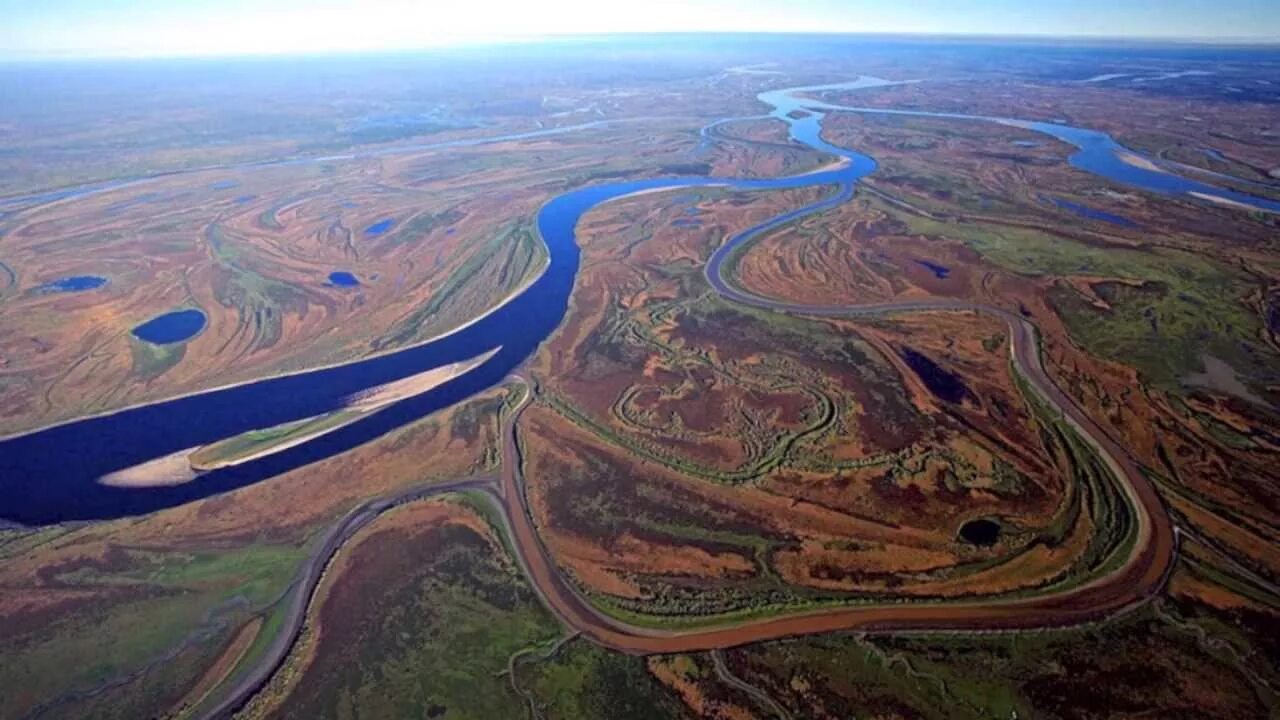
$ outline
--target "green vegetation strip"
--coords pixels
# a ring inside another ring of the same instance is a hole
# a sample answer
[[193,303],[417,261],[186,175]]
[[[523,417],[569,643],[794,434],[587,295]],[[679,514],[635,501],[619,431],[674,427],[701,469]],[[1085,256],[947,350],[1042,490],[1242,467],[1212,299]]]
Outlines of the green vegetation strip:
[[250,431],[203,447],[190,455],[189,459],[193,468],[209,469],[234,463],[288,442],[329,431],[360,417],[361,413],[357,411],[337,411],[312,418],[284,424],[261,430]]

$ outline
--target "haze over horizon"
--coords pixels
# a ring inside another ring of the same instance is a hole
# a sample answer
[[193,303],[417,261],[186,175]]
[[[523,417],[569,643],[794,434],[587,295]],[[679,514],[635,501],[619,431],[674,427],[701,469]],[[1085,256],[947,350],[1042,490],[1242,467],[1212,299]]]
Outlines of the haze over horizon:
[[922,0],[909,6],[884,0],[851,3],[838,0],[800,0],[783,9],[775,3],[719,0],[653,0],[619,7],[579,0],[546,0],[537,4],[502,0],[485,4],[430,6],[404,0],[257,0],[196,0],[177,4],[160,0],[51,0],[37,4],[15,0],[0,0],[0,59],[123,57],[190,57],[407,50],[553,35],[688,32],[789,32],[1036,36],[1152,40],[1212,40],[1242,42],[1280,42],[1280,14],[1269,12],[1266,0],[1173,0],[1155,5],[1135,0],[1050,0],[1033,6],[1012,0],[992,0],[963,4],[938,0]]

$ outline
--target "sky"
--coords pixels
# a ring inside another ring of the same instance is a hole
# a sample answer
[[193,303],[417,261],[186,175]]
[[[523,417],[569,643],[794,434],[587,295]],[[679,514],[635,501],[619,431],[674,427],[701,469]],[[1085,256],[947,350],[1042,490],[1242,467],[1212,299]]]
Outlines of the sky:
[[552,34],[705,31],[738,32],[829,32],[1030,35],[1280,41],[1280,0],[911,0],[0,0],[0,57],[207,56],[373,51],[434,47]]

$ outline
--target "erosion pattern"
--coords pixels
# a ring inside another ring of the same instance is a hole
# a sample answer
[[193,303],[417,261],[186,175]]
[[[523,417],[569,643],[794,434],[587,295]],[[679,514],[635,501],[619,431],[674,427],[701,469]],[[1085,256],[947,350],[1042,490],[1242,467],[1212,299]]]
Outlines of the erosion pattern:
[[[826,111],[843,107],[805,97],[810,93],[891,85],[886,81],[865,77],[853,82],[760,93],[759,99],[774,108],[770,116],[786,122],[791,140],[832,157],[838,161],[812,173],[773,179],[665,178],[589,186],[554,198],[540,209],[536,227],[548,248],[549,261],[543,273],[504,303],[450,333],[407,349],[361,360],[227,387],[75,421],[0,441],[0,463],[5,491],[13,501],[0,516],[24,524],[129,516],[173,506],[248,485],[352,448],[496,384],[524,361],[563,319],[578,270],[579,252],[573,236],[579,219],[590,210],[612,200],[641,193],[682,188],[724,188],[749,191],[835,187],[836,193],[758,225],[724,247],[709,263],[709,277],[716,290],[732,300],[747,301],[747,294],[732,291],[720,278],[720,269],[731,252],[760,234],[840,204],[852,196],[854,182],[877,168],[872,158],[830,144],[821,138]],[[491,358],[453,380],[300,444],[266,456],[209,471],[188,482],[160,487],[124,488],[99,483],[100,479],[236,435],[341,411],[352,395],[451,363],[477,358],[497,348]],[[1154,192],[1238,203],[1270,212],[1277,203],[1158,172],[1117,162],[1118,153],[1132,154],[1103,135],[1036,123],[1037,131],[1057,133],[1080,149],[1071,159],[1077,167]],[[852,315],[945,309],[946,303],[856,308]],[[850,314],[851,308],[790,307],[816,315]],[[51,467],[43,459],[60,452],[76,456],[77,463]],[[173,423],[172,417],[198,417],[200,423]],[[1005,119],[965,116],[969,120],[1007,123]]]
[[[766,310],[817,316],[862,316],[948,311],[978,311],[1008,324],[1010,363],[1039,400],[1060,416],[1096,455],[1121,490],[1133,521],[1123,563],[1066,591],[997,600],[827,608],[776,617],[724,623],[710,629],[658,630],[627,623],[601,612],[579,596],[561,574],[533,524],[525,498],[514,431],[518,410],[504,420],[505,464],[500,488],[479,480],[464,487],[487,491],[502,506],[504,522],[521,562],[543,599],[567,624],[601,644],[627,652],[650,653],[726,647],[783,636],[853,628],[894,629],[1007,629],[1080,623],[1125,609],[1159,589],[1177,549],[1173,527],[1155,492],[1135,462],[1049,378],[1042,363],[1036,330],[1026,319],[1002,309],[974,303],[921,301],[839,307],[786,303],[737,288],[724,270],[733,253],[765,232],[840,204],[851,196],[854,181],[876,168],[871,159],[826,143],[819,137],[825,112],[844,108],[800,97],[800,93],[841,88],[830,86],[762,94],[761,99],[775,106],[773,116],[788,122],[791,138],[839,159],[834,167],[806,176],[766,181],[733,181],[711,178],[645,181],[589,188],[562,197],[545,207],[538,225],[551,251],[552,265],[526,292],[493,314],[488,332],[521,317],[515,311],[535,300],[555,299],[563,309],[577,265],[575,253],[567,266],[555,264],[572,246],[573,227],[584,212],[604,202],[641,191],[692,187],[725,186],[737,189],[793,189],[834,185],[836,192],[799,210],[772,219],[730,239],[715,252],[706,268],[708,282],[725,299]],[[136,514],[240,486],[341,451],[404,422],[501,380],[559,321],[559,314],[533,328],[524,342],[510,343],[479,367],[429,393],[396,404],[368,420],[293,449],[198,480],[182,490],[104,491],[111,515]],[[180,402],[211,407],[214,426],[196,444],[257,427],[304,418],[328,409],[334,398],[423,369],[421,365],[473,357],[492,348],[483,332],[467,330],[451,337],[448,345],[429,345],[413,350],[401,366],[388,359],[375,363],[372,383],[368,363],[327,370],[328,378],[306,374],[251,389],[298,389],[322,379],[338,380],[333,396],[308,399],[276,411],[234,422],[237,389],[197,395]],[[39,442],[62,441],[104,426],[101,420],[10,439],[1,447],[19,497],[32,500],[36,509],[28,514],[16,507],[9,517],[38,524],[80,515],[74,502],[51,491],[42,495],[22,458]],[[191,437],[172,434],[141,450],[91,455],[76,482],[190,446]],[[1150,188],[1159,192],[1204,194],[1269,210],[1269,205],[1196,183]],[[313,586],[319,569],[353,525],[342,525],[325,541],[309,568],[307,582]],[[114,419],[127,428],[132,419],[176,410],[170,403],[129,410]],[[1117,146],[1082,145],[1078,167],[1090,169],[1088,153],[1119,153]],[[369,506],[346,522],[361,523],[382,506]],[[455,491],[463,485],[443,485],[437,492]],[[1130,176],[1127,180],[1142,187],[1145,178]],[[303,610],[292,613],[295,626]],[[434,492],[417,490],[413,498]]]

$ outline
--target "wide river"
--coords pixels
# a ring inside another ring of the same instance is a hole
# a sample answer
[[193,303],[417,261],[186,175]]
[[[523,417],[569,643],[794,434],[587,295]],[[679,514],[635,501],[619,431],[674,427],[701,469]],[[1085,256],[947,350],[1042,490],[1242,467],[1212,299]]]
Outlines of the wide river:
[[[730,243],[744,242],[760,233],[848,200],[858,179],[874,171],[877,164],[864,154],[831,145],[820,138],[823,119],[832,111],[925,115],[1009,125],[1044,133],[1077,147],[1071,165],[1115,182],[1162,195],[1195,196],[1280,213],[1280,202],[1255,197],[1131,162],[1140,156],[1102,133],[1055,124],[999,118],[835,106],[814,96],[829,90],[855,90],[889,83],[871,77],[846,83],[761,92],[758,98],[772,109],[768,114],[787,123],[793,140],[841,160],[821,171],[799,176],[751,180],[709,177],[660,178],[589,186],[560,195],[543,206],[536,223],[551,258],[543,274],[508,303],[457,332],[419,346],[347,364],[205,392],[79,420],[0,440],[0,519],[31,525],[138,515],[236,489],[346,451],[500,383],[547,339],[564,318],[580,264],[574,229],[585,212],[612,200],[641,191],[716,186],[742,192],[830,186],[833,192],[809,206],[780,215],[736,236]],[[481,365],[431,390],[397,402],[341,428],[272,454],[198,475],[188,482],[170,486],[120,487],[99,482],[106,475],[239,434],[331,412],[358,392],[501,348]],[[718,264],[707,273],[721,291],[732,297],[736,294],[722,284]],[[445,145],[466,145],[567,131],[559,130]]]

